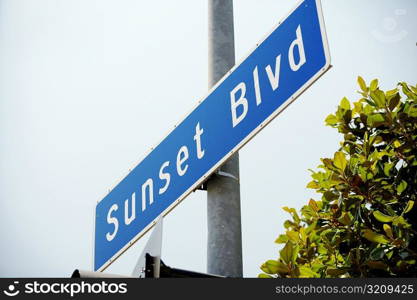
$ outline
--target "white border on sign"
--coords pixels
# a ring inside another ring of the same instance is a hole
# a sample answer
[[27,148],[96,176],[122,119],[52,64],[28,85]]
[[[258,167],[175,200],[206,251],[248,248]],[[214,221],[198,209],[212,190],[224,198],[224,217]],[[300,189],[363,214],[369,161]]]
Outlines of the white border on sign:
[[[111,264],[144,235],[156,224],[156,220],[160,217],[164,217],[181,202],[192,192],[202,185],[204,181],[228,159],[248,142],[263,128],[267,125],[297,98],[331,67],[330,62],[330,55],[321,4],[321,0],[315,0],[316,4],[326,62],[323,68],[311,78],[280,106],[266,119],[237,145],[224,157],[218,162],[176,200],[151,222],[122,248],[100,267],[97,271],[101,272],[108,268]],[[255,50],[262,43],[302,4],[305,0],[300,0],[289,13],[279,21],[277,25],[258,42],[255,47],[249,50],[248,54],[245,56],[216,83],[209,91],[206,96],[199,100],[197,104],[171,129],[157,145],[149,149],[127,174],[119,180],[113,186],[105,195],[102,199],[125,178],[128,176],[132,169],[138,165],[154,149],[180,124],[184,121],[186,117],[198,107],[227,77],[251,55]],[[94,206],[94,219],[93,242],[93,269],[94,271],[95,250],[95,227],[96,219]]]

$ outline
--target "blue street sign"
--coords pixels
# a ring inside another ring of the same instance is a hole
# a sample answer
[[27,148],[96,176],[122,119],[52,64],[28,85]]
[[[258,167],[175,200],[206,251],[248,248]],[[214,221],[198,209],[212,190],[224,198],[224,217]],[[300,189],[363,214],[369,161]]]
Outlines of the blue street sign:
[[189,194],[199,186],[235,152],[246,143],[275,117],[330,67],[330,60],[321,8],[319,0],[305,0],[298,5],[241,63],[236,65],[179,124],[124,178],[96,205],[94,263],[94,270],[103,270],[152,227],[159,216],[164,216]]

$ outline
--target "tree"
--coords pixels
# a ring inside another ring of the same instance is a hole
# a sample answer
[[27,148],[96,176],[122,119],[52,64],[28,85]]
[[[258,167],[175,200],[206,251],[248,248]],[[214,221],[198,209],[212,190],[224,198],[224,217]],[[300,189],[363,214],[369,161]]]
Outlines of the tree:
[[385,92],[380,90],[377,79],[372,80],[368,87],[362,78],[358,77],[361,98],[352,105],[346,97],[342,99],[335,114],[330,114],[325,121],[327,125],[337,129],[343,136],[343,140],[332,158],[322,158],[317,171],[311,170],[312,181],[306,187],[313,189],[322,197],[318,200],[310,199],[307,205],[303,206],[298,214],[294,208],[283,207],[293,217],[284,223],[286,232],[278,237],[275,242],[284,245],[277,260],[268,260],[260,267],[263,272],[260,277],[417,277],[417,211],[415,203],[417,194],[417,87],[402,82],[394,89]]

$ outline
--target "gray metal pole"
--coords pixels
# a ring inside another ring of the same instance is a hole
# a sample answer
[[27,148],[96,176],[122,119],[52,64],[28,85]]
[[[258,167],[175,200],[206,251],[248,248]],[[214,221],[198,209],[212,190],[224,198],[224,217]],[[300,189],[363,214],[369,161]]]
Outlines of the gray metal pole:
[[[239,168],[239,157],[237,152],[222,166],[220,174],[210,178],[207,183],[207,192],[208,196],[207,203],[208,231],[207,254],[207,269],[208,273],[232,277],[242,277],[242,247],[240,201]],[[208,14],[209,78],[208,77],[210,87],[217,83],[235,64],[234,47],[233,0],[208,0],[208,6],[209,10]],[[223,173],[230,174],[231,176],[219,175]]]

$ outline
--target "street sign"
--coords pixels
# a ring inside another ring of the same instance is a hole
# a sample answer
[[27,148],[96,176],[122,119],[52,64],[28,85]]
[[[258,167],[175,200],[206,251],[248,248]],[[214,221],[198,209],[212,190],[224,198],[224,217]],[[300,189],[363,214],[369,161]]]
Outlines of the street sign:
[[94,261],[94,270],[102,271],[106,268],[154,225],[157,218],[168,213],[189,194],[198,187],[232,155],[242,147],[325,72],[330,68],[330,59],[321,9],[320,0],[306,0],[299,3],[248,56],[223,77],[184,119],[178,123],[166,137],[144,157],[142,161],[107,194],[96,206]]

